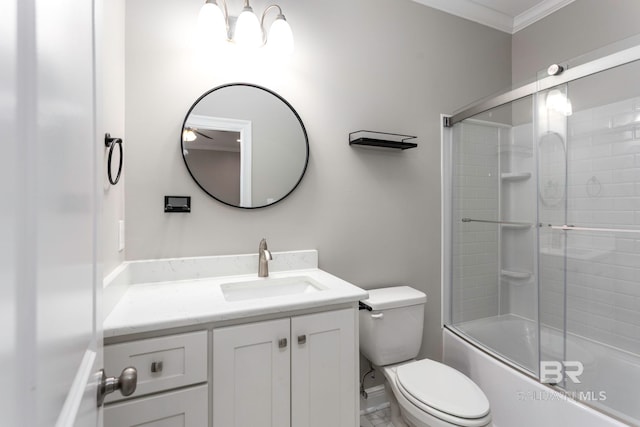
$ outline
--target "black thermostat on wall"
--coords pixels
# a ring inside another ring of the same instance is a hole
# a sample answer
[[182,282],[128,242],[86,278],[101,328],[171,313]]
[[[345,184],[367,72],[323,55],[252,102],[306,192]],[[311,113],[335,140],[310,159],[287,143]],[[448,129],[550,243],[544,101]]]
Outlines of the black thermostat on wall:
[[174,213],[177,212],[185,212],[187,213],[191,211],[191,200],[190,196],[164,196],[164,212]]

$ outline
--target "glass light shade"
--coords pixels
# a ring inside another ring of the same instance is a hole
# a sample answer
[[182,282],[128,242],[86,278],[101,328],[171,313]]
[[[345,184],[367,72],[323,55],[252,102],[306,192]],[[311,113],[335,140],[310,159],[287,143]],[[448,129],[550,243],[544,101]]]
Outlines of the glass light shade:
[[293,53],[294,47],[294,42],[291,28],[284,17],[278,17],[270,27],[267,44],[269,48],[280,54],[289,55]]
[[563,112],[564,115],[567,116],[571,116],[573,113],[571,100],[567,99],[565,108]]
[[247,48],[259,48],[262,44],[262,33],[259,21],[256,15],[255,15],[250,7],[246,7],[239,16],[236,23],[235,33],[233,39],[239,46]]
[[223,12],[217,4],[207,2],[202,7],[198,16],[197,29],[198,36],[206,42],[218,42],[227,40],[226,22]]
[[571,102],[564,93],[557,89],[553,89],[547,94],[546,101],[546,108],[553,111],[557,112],[566,116],[572,115],[572,106]]

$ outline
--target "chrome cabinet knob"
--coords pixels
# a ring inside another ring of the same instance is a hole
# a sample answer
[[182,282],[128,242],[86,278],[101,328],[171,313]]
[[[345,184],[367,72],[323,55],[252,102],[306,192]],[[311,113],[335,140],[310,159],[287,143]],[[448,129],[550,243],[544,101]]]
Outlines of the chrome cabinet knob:
[[105,396],[119,389],[123,396],[129,396],[135,392],[137,385],[137,370],[133,367],[127,367],[122,372],[119,377],[107,377],[103,369],[99,371],[100,379],[100,383],[98,384],[97,397],[97,404],[99,407],[103,405]]
[[154,373],[158,373],[162,372],[163,368],[163,362],[161,361],[157,362],[152,362],[151,367],[151,372]]
[[288,343],[288,342],[287,338],[283,338],[278,340],[278,344],[279,348],[286,348]]
[[299,346],[306,343],[306,335],[302,334],[304,335],[299,335],[297,338]]

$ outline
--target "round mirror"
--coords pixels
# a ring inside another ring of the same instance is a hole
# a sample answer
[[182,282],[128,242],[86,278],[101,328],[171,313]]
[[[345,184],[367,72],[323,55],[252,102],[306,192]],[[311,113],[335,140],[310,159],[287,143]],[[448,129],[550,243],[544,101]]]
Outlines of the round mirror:
[[249,209],[269,206],[285,198],[296,188],[305,173],[308,161],[309,149],[307,133],[299,115],[287,101],[276,93],[259,86],[235,82],[215,88],[201,96],[190,108],[183,123],[181,139],[182,153],[187,169],[197,184],[208,194],[217,200],[231,206]]

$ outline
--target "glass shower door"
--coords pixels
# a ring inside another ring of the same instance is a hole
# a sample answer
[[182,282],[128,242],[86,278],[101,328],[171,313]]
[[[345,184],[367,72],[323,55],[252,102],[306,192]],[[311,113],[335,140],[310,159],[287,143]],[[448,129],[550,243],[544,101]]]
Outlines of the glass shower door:
[[[540,349],[541,363],[562,364],[561,381],[553,381],[551,368],[541,373],[541,381],[559,384],[572,398],[600,408],[633,424],[640,424],[640,409],[637,386],[640,382],[640,86],[637,82],[640,71],[640,62],[636,61],[551,88],[538,94],[537,129],[539,160],[538,196],[540,203],[539,247],[541,344]],[[545,381],[544,372],[551,374]]]
[[452,131],[451,152],[452,172],[451,236],[452,240],[451,257],[450,324],[471,340],[497,354],[508,362],[528,372],[536,374],[538,363],[537,290],[535,263],[536,184],[535,173],[535,153],[533,149],[532,95],[500,106],[454,124]]
[[539,326],[539,342],[540,380],[545,383],[564,385],[564,370],[566,334],[566,289],[565,285],[566,267],[566,234],[555,226],[567,224],[567,117],[570,113],[571,104],[567,94],[568,88],[566,84],[537,93],[535,138],[537,142],[538,162],[538,226]]

